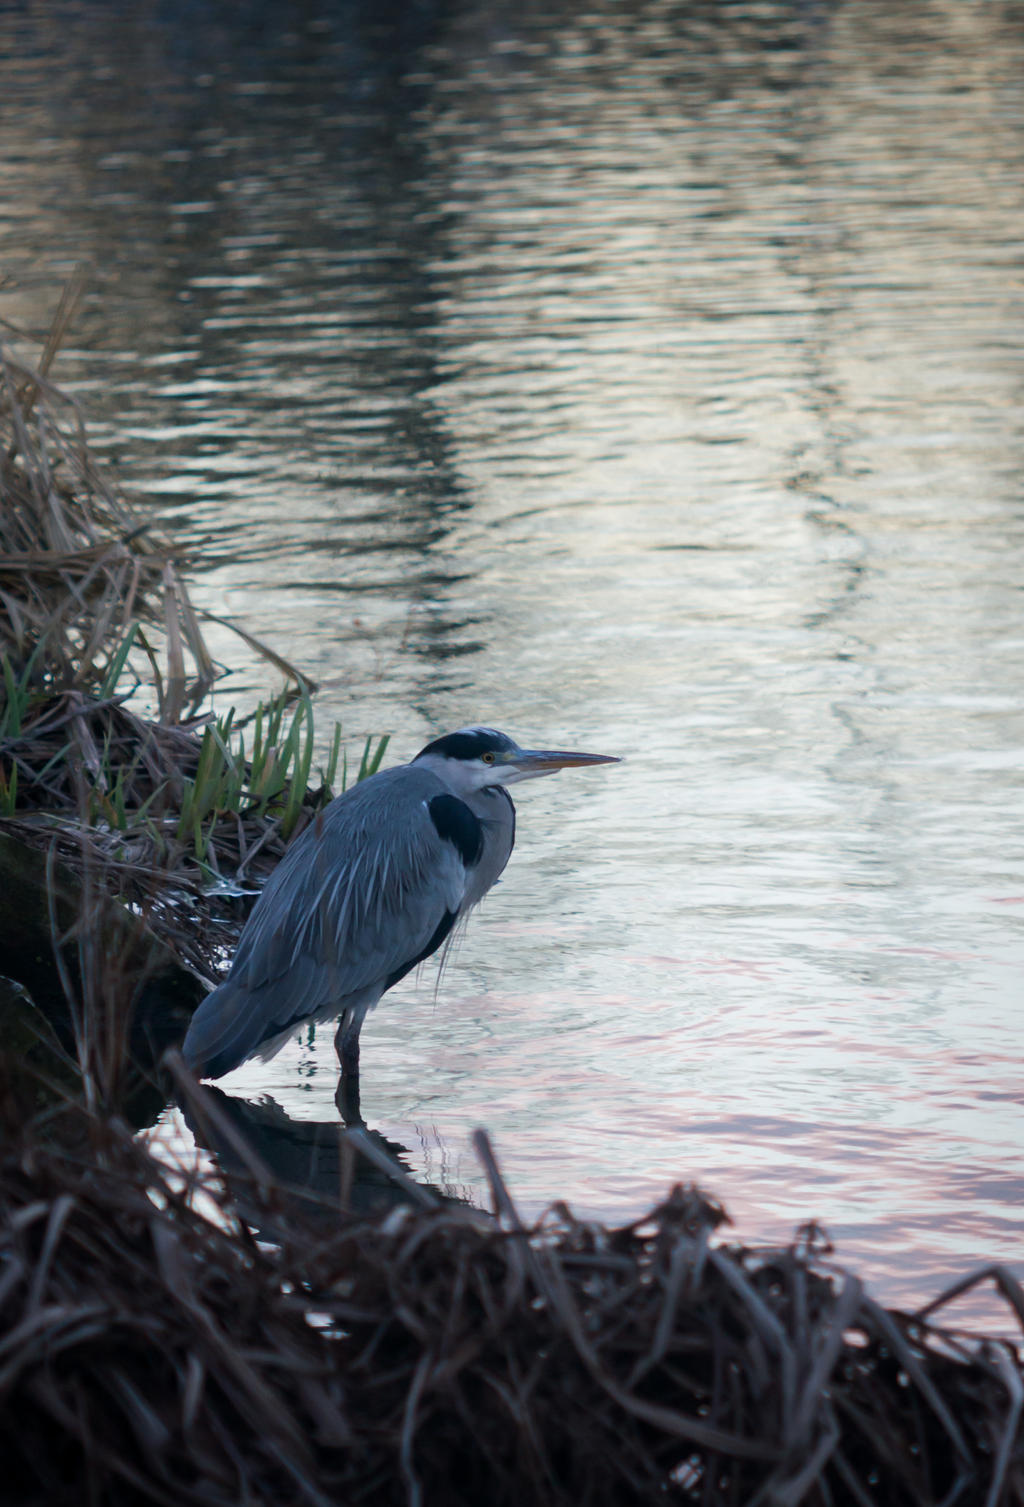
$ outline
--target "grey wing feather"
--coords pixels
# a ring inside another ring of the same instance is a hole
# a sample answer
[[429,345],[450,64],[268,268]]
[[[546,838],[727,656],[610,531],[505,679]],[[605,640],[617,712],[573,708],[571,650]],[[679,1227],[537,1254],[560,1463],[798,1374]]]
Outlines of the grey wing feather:
[[447,914],[457,915],[465,897],[466,872],[452,845],[439,838],[426,803],[446,788],[434,774],[407,766],[375,776],[334,801],[289,849],[269,880],[244,931],[228,978],[204,1001],[195,1014],[184,1047],[185,1060],[199,1073],[217,1077],[250,1056],[263,1041],[286,1030],[291,1023],[344,1007],[345,999],[368,992],[379,998],[391,976],[405,969],[421,955]]

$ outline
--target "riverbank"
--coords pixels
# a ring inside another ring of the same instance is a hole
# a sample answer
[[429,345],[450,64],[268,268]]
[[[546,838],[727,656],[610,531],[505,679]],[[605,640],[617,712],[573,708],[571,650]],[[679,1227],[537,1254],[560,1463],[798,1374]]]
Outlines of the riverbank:
[[[994,1507],[1024,1502],[1020,1361],[1010,1345],[969,1340],[941,1328],[941,1306],[926,1317],[889,1312],[868,1297],[855,1275],[829,1273],[822,1235],[810,1228],[785,1250],[741,1246],[724,1239],[724,1211],[694,1188],[675,1188],[663,1204],[625,1229],[578,1223],[561,1207],[530,1231],[523,1227],[484,1137],[477,1140],[490,1174],[495,1214],[444,1204],[413,1184],[407,1204],[370,1219],[338,1207],[334,1221],[304,1219],[255,1159],[228,1181],[184,1177],[156,1160],[116,1122],[89,1121],[87,1148],[67,1156],[10,1121],[15,1095],[3,1084],[5,1147],[1,1168],[0,1417],[7,1502],[212,1503],[531,1504],[755,1503]],[[278,1229],[281,1243],[253,1242],[238,1206]],[[1024,1320],[1024,1293],[999,1277],[1006,1303]],[[348,1139],[352,1158],[373,1147],[357,1132]],[[189,1089],[195,1112],[203,1113],[204,1090]]]

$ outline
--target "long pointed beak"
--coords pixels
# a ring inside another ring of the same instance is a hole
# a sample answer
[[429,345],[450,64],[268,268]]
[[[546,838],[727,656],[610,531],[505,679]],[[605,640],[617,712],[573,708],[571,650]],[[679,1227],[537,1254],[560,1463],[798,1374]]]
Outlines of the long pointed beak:
[[508,761],[514,767],[528,774],[552,773],[564,768],[617,763],[621,761],[619,757],[571,751],[551,751],[526,750],[519,752]]

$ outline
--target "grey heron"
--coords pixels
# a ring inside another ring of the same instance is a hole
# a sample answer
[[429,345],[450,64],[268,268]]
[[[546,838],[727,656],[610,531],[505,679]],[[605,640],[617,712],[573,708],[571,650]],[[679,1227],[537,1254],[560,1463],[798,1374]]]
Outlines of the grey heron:
[[617,758],[580,752],[523,750],[509,736],[490,728],[470,727],[432,741],[409,764],[379,772],[334,799],[292,844],[266,884],[243,931],[228,975],[196,1009],[182,1048],[186,1063],[197,1076],[218,1079],[252,1057],[271,1058],[303,1022],[339,1020],[335,1041],[343,1079],[359,1076],[359,1033],[365,1017],[387,990],[443,945],[455,927],[494,885],[508,862],[515,839],[515,808],[506,786],[568,767],[615,763]]

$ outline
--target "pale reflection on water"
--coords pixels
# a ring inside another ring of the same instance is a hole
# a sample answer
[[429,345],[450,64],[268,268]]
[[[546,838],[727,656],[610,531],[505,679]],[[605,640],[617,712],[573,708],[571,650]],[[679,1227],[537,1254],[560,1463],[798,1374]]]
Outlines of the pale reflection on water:
[[[1024,912],[1021,408],[1022,37],[997,7],[982,4],[691,6],[618,6],[325,8],[310,25],[270,12],[246,31],[218,8],[190,29],[143,5],[132,20],[66,3],[0,19],[0,97],[9,101],[0,264],[15,277],[0,312],[41,324],[69,262],[90,254],[98,286],[65,367],[133,485],[193,549],[198,600],[240,620],[322,681],[321,705],[358,735],[389,729],[403,759],[438,730],[481,719],[524,738],[626,754],[623,768],[565,776],[522,793],[519,850],[436,991],[429,970],[390,995],[364,1031],[364,1114],[431,1181],[480,1197],[469,1132],[486,1123],[525,1210],[566,1195],[581,1212],[627,1218],[685,1177],[721,1195],[746,1235],[782,1236],[816,1216],[885,1295],[910,1302],[971,1262],[1022,1256],[1021,923]],[[236,1074],[225,1087],[313,1122],[330,1118],[335,1076],[327,1038]],[[245,703],[264,687],[264,673],[226,633],[213,641],[237,672],[219,694]]]

